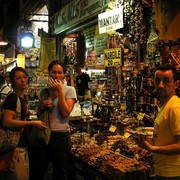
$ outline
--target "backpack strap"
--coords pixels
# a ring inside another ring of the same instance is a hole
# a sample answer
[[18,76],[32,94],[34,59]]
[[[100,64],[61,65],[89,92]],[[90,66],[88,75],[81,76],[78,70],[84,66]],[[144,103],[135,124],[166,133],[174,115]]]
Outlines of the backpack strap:
[[16,109],[16,119],[20,120],[21,118],[21,102],[19,96],[17,94],[17,98]]
[[0,91],[0,93],[7,87],[9,86],[7,85],[3,87]]
[[[19,96],[17,95],[16,109],[16,113],[14,118],[20,120],[21,118],[21,102]],[[4,103],[0,104],[1,108],[0,106],[0,128],[3,127],[2,121],[3,115],[3,104]]]

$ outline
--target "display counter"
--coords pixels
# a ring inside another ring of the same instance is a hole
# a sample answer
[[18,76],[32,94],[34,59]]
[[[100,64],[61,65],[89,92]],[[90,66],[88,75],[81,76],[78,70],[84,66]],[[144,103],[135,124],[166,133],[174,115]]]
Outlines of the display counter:
[[83,179],[90,180],[94,179],[99,180],[107,180],[108,178],[96,168],[95,168],[82,160],[72,153],[70,157],[71,165],[71,171],[73,174],[74,178],[79,179]]
[[149,174],[151,167],[151,153],[138,147],[131,139],[124,139],[124,137],[119,135],[114,135],[108,132],[108,135],[102,134],[95,135],[93,138],[89,138],[89,135],[85,133],[75,134],[72,138],[73,146],[71,156],[72,163],[74,174],[76,178],[85,179],[96,179],[130,180],[147,180],[151,179]]

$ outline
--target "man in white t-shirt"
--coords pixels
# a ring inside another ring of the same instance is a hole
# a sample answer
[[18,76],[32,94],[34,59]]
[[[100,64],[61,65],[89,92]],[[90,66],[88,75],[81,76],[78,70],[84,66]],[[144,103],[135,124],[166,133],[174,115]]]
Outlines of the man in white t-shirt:
[[4,99],[7,95],[8,94],[12,91],[11,87],[10,87],[5,83],[5,79],[3,75],[1,73],[0,75],[0,99]]

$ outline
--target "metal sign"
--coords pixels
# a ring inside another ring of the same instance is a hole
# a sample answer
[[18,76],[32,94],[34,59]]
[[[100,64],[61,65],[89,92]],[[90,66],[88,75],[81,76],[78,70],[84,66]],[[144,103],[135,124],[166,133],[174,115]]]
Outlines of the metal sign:
[[105,58],[104,65],[105,67],[112,66],[117,66],[122,65],[122,49],[120,48],[115,48],[113,49],[105,49],[104,52]]
[[68,4],[55,14],[53,15],[52,20],[52,26],[51,30],[52,34],[58,34],[67,30],[77,25],[79,26],[79,24],[93,17],[96,17],[102,10],[102,8],[106,8],[107,7],[110,0],[97,1],[91,0],[73,0],[72,2]]

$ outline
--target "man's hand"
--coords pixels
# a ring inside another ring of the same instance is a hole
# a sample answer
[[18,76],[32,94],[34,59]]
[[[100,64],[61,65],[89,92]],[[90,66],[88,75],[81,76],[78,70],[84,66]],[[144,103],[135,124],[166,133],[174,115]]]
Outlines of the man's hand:
[[153,147],[147,140],[145,137],[141,136],[139,137],[134,137],[134,139],[138,146],[149,151],[152,151]]

